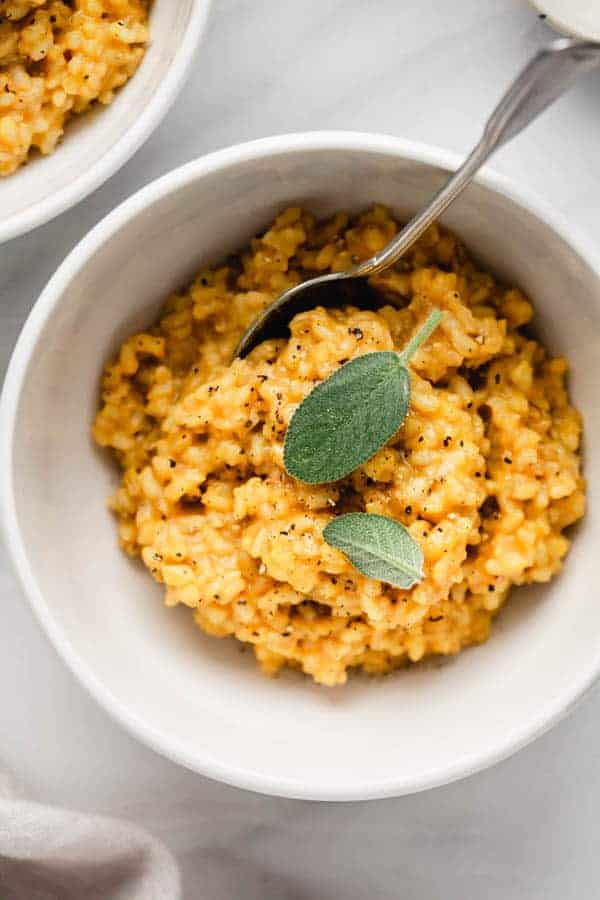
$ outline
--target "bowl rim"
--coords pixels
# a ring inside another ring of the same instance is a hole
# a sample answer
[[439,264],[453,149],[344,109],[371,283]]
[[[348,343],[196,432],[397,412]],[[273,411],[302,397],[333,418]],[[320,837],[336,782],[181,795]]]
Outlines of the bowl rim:
[[40,227],[77,204],[103,184],[122,167],[147,140],[161,122],[175,101],[189,74],[195,58],[195,51],[200,42],[206,27],[212,0],[192,0],[189,20],[183,34],[183,38],[159,87],[142,113],[114,144],[95,164],[75,177],[67,186],[53,194],[0,221],[0,245]]
[[556,10],[553,4],[548,4],[547,0],[529,0],[529,3],[538,14],[540,18],[545,19],[547,24],[555,30],[562,34],[578,38],[582,40],[597,41],[600,33],[598,27],[591,30],[581,23],[581,15],[578,14],[573,18],[569,16],[569,5],[568,0],[563,0],[564,4],[562,9]]
[[[537,715],[506,732],[504,738],[485,751],[465,756],[416,777],[398,775],[391,779],[354,779],[332,787],[308,780],[267,775],[239,765],[224,764],[206,751],[191,751],[138,716],[103,685],[69,641],[47,606],[29,563],[19,526],[13,484],[13,457],[12,446],[20,398],[28,368],[44,326],[59,305],[65,288],[109,238],[157,201],[205,175],[242,163],[282,153],[302,153],[317,150],[374,152],[454,171],[462,159],[453,152],[387,135],[345,131],[324,131],[289,134],[264,138],[222,149],[179,167],[142,188],[104,217],[74,248],[53,275],[34,306],[18,338],[6,374],[0,401],[0,525],[19,582],[37,619],[59,655],[91,696],[131,735],[161,755],[197,773],[231,785],[269,795],[311,800],[350,801],[396,797],[446,784],[494,765],[543,734],[575,707],[600,676],[600,646],[561,693],[551,699]],[[587,262],[600,280],[600,256],[593,244],[541,199],[527,189],[516,187],[511,180],[487,168],[475,180],[481,185],[517,203],[551,228]]]

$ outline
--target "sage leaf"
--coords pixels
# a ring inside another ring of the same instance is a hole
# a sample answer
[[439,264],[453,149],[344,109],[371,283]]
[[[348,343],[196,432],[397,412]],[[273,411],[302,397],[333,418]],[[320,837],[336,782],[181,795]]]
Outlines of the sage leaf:
[[358,357],[343,365],[327,379],[315,387],[294,412],[287,430],[284,445],[284,466],[290,475],[309,485],[336,481],[347,476],[369,459],[395,434],[407,415],[410,402],[410,377],[406,367],[411,357],[437,326],[443,314],[435,309],[401,354],[387,351],[369,353]]
[[421,548],[402,524],[393,519],[382,515],[363,513],[348,513],[333,519],[324,529],[323,535],[327,543],[343,552],[359,572],[369,577],[406,590],[424,578],[423,567],[423,554]]
[[348,475],[365,462],[395,434],[406,415],[410,400],[410,380],[408,371],[394,352],[383,351],[370,353],[357,357],[339,368],[333,375],[315,387],[296,410],[287,429],[284,447],[284,465],[290,475],[308,484],[315,484],[336,481]]

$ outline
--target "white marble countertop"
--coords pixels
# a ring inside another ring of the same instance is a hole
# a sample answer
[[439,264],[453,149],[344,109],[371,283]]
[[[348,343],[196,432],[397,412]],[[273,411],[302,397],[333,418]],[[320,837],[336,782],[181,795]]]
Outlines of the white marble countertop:
[[[305,900],[381,898],[415,900],[482,898],[489,900],[580,900],[597,896],[600,871],[597,837],[600,791],[600,694],[596,690],[569,718],[536,743],[498,767],[450,786],[399,800],[331,805],[267,798],[212,783],[162,759],[123,733],[74,681],[36,625],[0,549],[0,768],[8,768],[34,798],[133,818],[153,830],[173,848],[182,862],[187,897],[211,900]],[[4,370],[21,325],[44,283],[77,240],[108,211],[139,187],[173,167],[221,146],[273,133],[328,128],[387,132],[461,151],[468,149],[493,102],[524,60],[550,33],[522,0],[299,0],[216,0],[209,31],[189,84],[162,126],[121,172],[82,204],[41,229],[0,248],[0,372]],[[600,76],[589,76],[496,159],[494,166],[543,195],[594,238],[600,203]]]

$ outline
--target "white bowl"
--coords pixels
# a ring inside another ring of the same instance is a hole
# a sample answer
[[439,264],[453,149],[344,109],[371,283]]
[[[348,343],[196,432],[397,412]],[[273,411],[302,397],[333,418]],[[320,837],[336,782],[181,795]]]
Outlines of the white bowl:
[[556,30],[585,40],[600,41],[600,0],[530,0],[531,4],[539,11]]
[[150,42],[142,63],[135,74],[117,94],[112,104],[68,121],[64,138],[55,151],[47,156],[36,156],[13,174],[0,180],[0,244],[41,225],[73,206],[101,185],[126,162],[158,126],[177,96],[193,63],[210,7],[210,0],[154,0],[150,18]]
[[[268,139],[225,150],[182,167],[143,189],[104,219],[73,251],[48,284],[22,332],[7,375],[0,414],[0,474],[6,539],[29,600],[60,655],[101,704],[131,732],[164,755],[210,777],[267,793],[305,798],[345,800],[392,796],[444,783],[493,764],[544,731],[578,700],[600,672],[600,606],[595,595],[599,526],[600,457],[596,451],[587,460],[591,508],[580,528],[563,574],[548,586],[514,593],[486,645],[465,651],[444,665],[425,664],[377,681],[355,676],[346,687],[326,690],[293,672],[273,681],[260,675],[250,653],[240,654],[238,643],[207,637],[192,625],[189,610],[163,608],[160,590],[142,566],[127,560],[117,547],[115,524],[104,504],[118,476],[107,456],[92,446],[90,435],[102,365],[129,332],[152,322],[168,291],[185,283],[203,262],[218,261],[260,230],[285,204],[301,202],[320,214],[382,200],[404,217],[426,202],[458,162],[452,155],[392,138],[346,133],[317,133]],[[595,373],[600,352],[600,260],[554,212],[496,175],[486,173],[455,203],[444,219],[500,277],[523,287],[537,302],[539,330],[553,349],[567,352],[573,364],[572,396],[585,415],[588,446],[600,445],[600,407]]]

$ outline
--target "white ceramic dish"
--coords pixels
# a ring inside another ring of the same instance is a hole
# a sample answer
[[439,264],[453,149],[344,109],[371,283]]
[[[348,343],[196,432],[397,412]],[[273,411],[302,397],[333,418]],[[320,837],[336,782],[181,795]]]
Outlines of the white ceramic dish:
[[600,41],[600,0],[530,0],[531,4],[546,18],[549,24],[562,33],[568,34],[585,40]]
[[70,121],[63,139],[55,151],[47,156],[37,156],[11,176],[0,179],[0,244],[41,225],[73,206],[101,185],[126,162],[158,126],[177,96],[194,61],[210,8],[210,0],[155,0],[151,12],[150,43],[141,65],[129,82],[119,91],[112,104]]
[[[515,592],[487,645],[466,651],[446,664],[417,667],[378,681],[355,678],[344,688],[324,689],[293,673],[268,681],[234,641],[218,641],[193,628],[188,610],[166,610],[161,603],[161,590],[142,567],[127,560],[117,548],[115,527],[104,501],[118,477],[108,458],[92,446],[89,431],[95,409],[101,366],[130,330],[151,323],[168,291],[186,282],[203,261],[217,261],[252,236],[289,202],[303,202],[320,214],[383,200],[404,216],[422,205],[458,163],[452,155],[392,138],[344,133],[320,133],[268,139],[221,151],[175,171],[143,189],[108,216],[73,251],[48,284],[22,332],[7,375],[0,414],[2,512],[8,545],[29,600],[60,655],[100,703],[131,732],[164,755],[210,777],[262,792],[306,798],[345,800],[392,796],[448,782],[496,762],[543,732],[578,700],[600,672],[600,608],[595,587],[599,526],[600,459],[597,452],[587,456],[590,506],[563,574],[546,588]],[[600,353],[600,259],[545,205],[488,171],[451,209],[445,219],[499,275],[522,286],[538,302],[540,330],[553,349],[567,351],[573,363],[572,394],[585,416],[588,447],[600,443],[600,402],[594,373]]]

